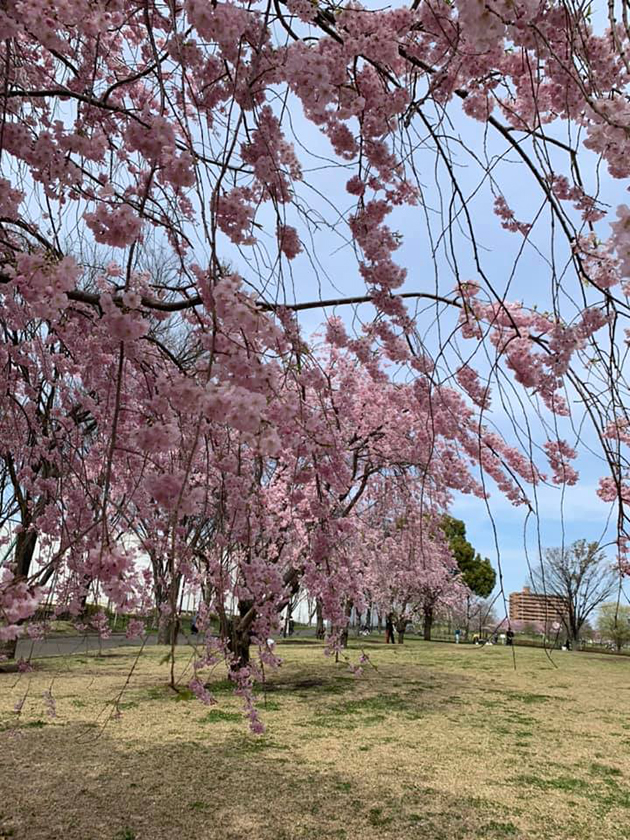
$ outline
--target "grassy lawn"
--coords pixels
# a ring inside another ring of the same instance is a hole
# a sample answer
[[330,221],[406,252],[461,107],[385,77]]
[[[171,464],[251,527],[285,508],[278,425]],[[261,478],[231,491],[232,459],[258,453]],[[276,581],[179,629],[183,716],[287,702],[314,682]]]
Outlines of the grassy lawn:
[[[630,689],[628,660],[609,656],[555,653],[551,661],[541,649],[516,649],[516,671],[510,650],[412,642],[396,648],[369,642],[364,646],[375,666],[356,678],[345,664],[324,656],[318,643],[293,641],[278,648],[285,665],[270,677],[260,701],[267,734],[252,736],[219,668],[212,676],[219,704],[204,708],[187,690],[175,695],[166,686],[165,649],[151,648],[142,654],[121,698],[122,717],[114,717],[112,700],[120,694],[138,652],[126,647],[102,655],[41,660],[32,674],[0,674],[0,840],[242,840],[304,840],[418,838],[429,840],[492,838],[615,840],[630,838]],[[190,653],[182,648],[177,665],[184,685],[189,678]],[[58,717],[48,717],[42,693],[52,687]],[[20,716],[12,707],[27,695]],[[356,663],[360,650],[351,648],[349,654]]]

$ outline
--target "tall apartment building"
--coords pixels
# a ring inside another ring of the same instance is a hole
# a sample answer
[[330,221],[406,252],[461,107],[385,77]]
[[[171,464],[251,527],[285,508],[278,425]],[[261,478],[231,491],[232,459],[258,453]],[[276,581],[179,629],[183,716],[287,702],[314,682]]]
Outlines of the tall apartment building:
[[511,621],[553,622],[559,620],[560,616],[567,610],[567,600],[559,596],[532,593],[529,587],[523,587],[522,591],[510,593],[509,598],[509,613]]

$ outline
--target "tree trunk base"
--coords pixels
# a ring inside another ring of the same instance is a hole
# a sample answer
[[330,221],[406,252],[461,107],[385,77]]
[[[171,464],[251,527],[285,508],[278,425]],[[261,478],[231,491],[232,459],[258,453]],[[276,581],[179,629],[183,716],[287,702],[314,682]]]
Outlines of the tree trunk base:
[[16,639],[9,640],[0,642],[0,663],[4,662],[7,660],[15,660],[18,640]]
[[180,624],[179,619],[170,619],[159,623],[158,628],[158,645],[177,646]]
[[322,640],[325,638],[325,628],[323,614],[323,610],[321,602],[318,598],[317,600],[316,605],[316,638]]

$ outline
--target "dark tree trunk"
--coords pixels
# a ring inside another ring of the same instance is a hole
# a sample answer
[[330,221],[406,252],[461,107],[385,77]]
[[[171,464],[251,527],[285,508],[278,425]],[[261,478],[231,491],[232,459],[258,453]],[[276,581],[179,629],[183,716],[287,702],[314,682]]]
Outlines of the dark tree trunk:
[[466,619],[464,631],[464,637],[467,642],[469,637],[470,623],[470,595],[468,595],[466,604]]
[[180,621],[178,615],[160,618],[158,625],[158,644],[171,646],[176,645],[180,627]]
[[396,623],[396,629],[398,637],[398,644],[404,644],[404,636],[406,631],[407,623],[407,619],[398,619]]
[[84,621],[89,621],[90,616],[90,612],[88,608],[87,602],[88,598],[88,588],[91,582],[92,578],[90,577],[88,578],[84,578],[82,582],[82,586],[84,586],[85,590],[80,600],[79,614],[79,618]]
[[578,624],[578,620],[572,605],[570,602],[568,613],[564,621],[565,627],[567,631],[567,637],[570,644],[570,650],[575,651],[579,649],[579,635],[581,627]]
[[366,620],[365,624],[367,629],[371,632],[372,626],[372,604],[369,604],[368,607],[366,615]]
[[251,621],[247,617],[253,604],[248,601],[240,601],[238,605],[238,615],[228,618],[223,612],[220,617],[220,629],[222,637],[227,640],[228,648],[236,658],[236,668],[246,667],[250,661],[251,627]]
[[[177,574],[164,585],[156,574],[154,588],[156,606],[158,633],[158,644],[173,646],[177,646],[180,627],[180,617],[178,607],[178,600],[181,581],[181,575]],[[164,605],[168,606],[167,614],[162,614],[162,609]]]
[[325,639],[325,628],[323,616],[323,608],[321,600],[318,597],[316,600],[316,638],[321,639]]
[[15,659],[16,652],[17,646],[17,639],[12,639],[8,640],[0,640],[0,661],[4,661],[5,658],[9,660]]
[[431,641],[431,634],[434,615],[433,614],[433,605],[424,605],[424,622],[423,635],[425,641]]
[[347,648],[348,644],[349,628],[349,622],[353,607],[353,601],[347,601],[345,609],[346,623],[342,630],[340,635],[341,647]]
[[27,577],[29,573],[38,537],[37,531],[23,531],[18,534],[16,540],[15,558],[16,570],[16,577]]
[[246,667],[250,661],[250,647],[251,639],[249,629],[243,628],[239,619],[234,619],[232,623],[232,632],[230,644],[230,649],[237,659],[237,665],[239,668]]
[[293,606],[293,602],[290,601],[286,609],[286,613],[283,630],[283,637],[286,638],[290,636],[290,627],[292,619]]
[[[24,530],[17,534],[14,554],[15,578],[16,583],[27,578],[29,574],[32,561],[37,542],[38,536],[37,531],[30,531]],[[0,641],[0,657],[5,657],[9,659],[15,659],[17,644],[17,638],[12,640]]]

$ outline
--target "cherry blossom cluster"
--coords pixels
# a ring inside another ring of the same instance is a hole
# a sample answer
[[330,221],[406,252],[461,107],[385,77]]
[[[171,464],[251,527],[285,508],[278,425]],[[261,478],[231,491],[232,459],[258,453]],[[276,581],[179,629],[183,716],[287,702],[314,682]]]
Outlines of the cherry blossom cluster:
[[555,441],[547,441],[544,445],[553,473],[553,482],[557,484],[563,484],[572,485],[578,482],[579,476],[578,472],[572,467],[569,461],[577,457],[577,452],[572,448],[563,440],[557,440]]

